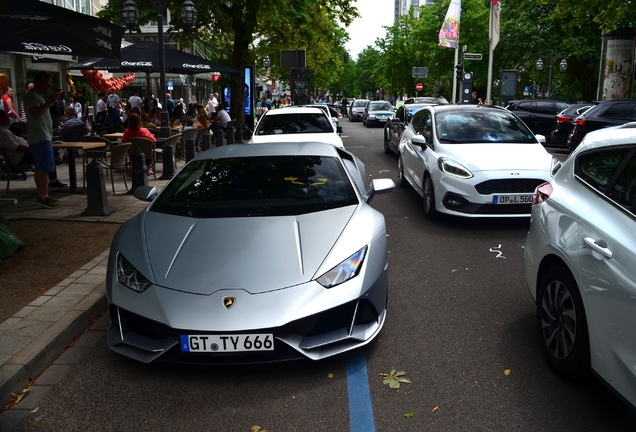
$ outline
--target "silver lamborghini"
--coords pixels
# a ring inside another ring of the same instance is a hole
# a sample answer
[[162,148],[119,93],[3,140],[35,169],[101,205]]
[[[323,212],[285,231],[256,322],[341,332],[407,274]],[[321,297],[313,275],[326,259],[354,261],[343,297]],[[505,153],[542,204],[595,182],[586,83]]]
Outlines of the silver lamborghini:
[[370,342],[380,331],[386,319],[388,251],[384,216],[368,204],[375,194],[390,191],[395,185],[391,179],[374,179],[367,189],[363,162],[347,151],[325,143],[275,143],[255,145],[238,144],[211,149],[190,161],[160,192],[147,186],[137,188],[134,196],[151,202],[146,209],[123,225],[115,235],[109,255],[107,287],[111,323],[107,338],[110,349],[145,363],[156,360],[192,363],[256,363],[303,358],[317,360],[360,347]]

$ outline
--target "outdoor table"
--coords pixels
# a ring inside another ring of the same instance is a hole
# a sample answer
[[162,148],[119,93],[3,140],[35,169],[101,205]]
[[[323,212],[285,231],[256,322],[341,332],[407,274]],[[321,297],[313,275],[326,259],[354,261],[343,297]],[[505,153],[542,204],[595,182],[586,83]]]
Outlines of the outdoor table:
[[101,135],[104,138],[111,140],[115,140],[115,141],[122,138],[123,136],[123,132],[118,132],[114,133],[109,133]]
[[105,146],[105,143],[101,142],[56,142],[52,144],[54,150],[64,149],[69,150],[67,153],[67,158],[69,169],[70,191],[75,193],[77,190],[77,177],[76,172],[75,151],[80,149],[84,151],[91,149],[100,148]]

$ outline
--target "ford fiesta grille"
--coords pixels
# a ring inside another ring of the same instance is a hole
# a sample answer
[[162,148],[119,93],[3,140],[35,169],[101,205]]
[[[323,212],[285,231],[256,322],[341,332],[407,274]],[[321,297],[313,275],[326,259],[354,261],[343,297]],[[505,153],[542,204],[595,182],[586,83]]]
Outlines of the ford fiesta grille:
[[485,195],[511,193],[533,193],[537,186],[545,182],[543,179],[496,179],[483,182],[476,185],[475,188],[480,195]]

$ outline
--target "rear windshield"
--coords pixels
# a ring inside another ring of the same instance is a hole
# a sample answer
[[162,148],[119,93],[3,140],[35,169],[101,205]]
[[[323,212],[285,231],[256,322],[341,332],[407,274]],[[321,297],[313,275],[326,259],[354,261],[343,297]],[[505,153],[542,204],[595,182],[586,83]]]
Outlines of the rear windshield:
[[367,101],[365,100],[355,100],[353,104],[354,107],[362,107],[366,106]]
[[457,112],[439,112],[435,114],[437,136],[439,141],[443,143],[486,143],[490,142],[521,143],[537,143],[536,139],[526,125],[510,112],[499,110],[487,111],[476,109]]
[[152,204],[150,211],[200,218],[268,216],[283,216],[298,215],[358,204],[358,199],[339,159],[332,157],[308,156],[271,156],[201,160],[188,163],[165,188]]
[[294,113],[288,112],[288,113],[277,115],[267,115],[262,118],[257,127],[255,134],[260,135],[289,134],[318,133],[330,133],[334,131],[331,121],[327,118],[325,114],[319,113]]
[[369,109],[370,111],[375,110],[392,110],[392,106],[390,103],[386,102],[373,102],[369,104]]

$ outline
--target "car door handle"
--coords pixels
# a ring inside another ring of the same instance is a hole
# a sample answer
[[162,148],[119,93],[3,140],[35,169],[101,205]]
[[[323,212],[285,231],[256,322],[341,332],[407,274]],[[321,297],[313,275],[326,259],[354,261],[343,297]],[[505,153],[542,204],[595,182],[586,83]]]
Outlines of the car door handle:
[[584,238],[584,243],[590,248],[594,251],[609,259],[613,257],[612,251],[608,249],[605,241],[601,240],[597,241],[589,237]]

